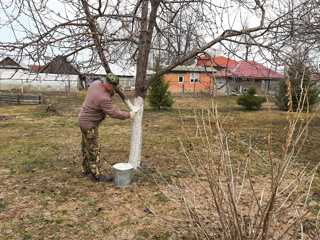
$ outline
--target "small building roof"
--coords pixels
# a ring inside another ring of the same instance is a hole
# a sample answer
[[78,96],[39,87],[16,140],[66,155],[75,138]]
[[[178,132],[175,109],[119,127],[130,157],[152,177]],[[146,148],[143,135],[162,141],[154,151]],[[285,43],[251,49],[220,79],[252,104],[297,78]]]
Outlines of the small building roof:
[[37,72],[41,72],[41,71],[44,67],[45,66],[37,65],[28,65],[28,67],[32,70],[30,71]]
[[285,76],[270,69],[256,62],[252,61],[246,61],[242,60],[232,65],[225,69],[223,69],[215,74],[216,77],[234,77],[245,78],[264,79],[280,79],[285,78]]
[[217,72],[217,70],[213,68],[213,70],[211,67],[197,66],[178,66],[176,67],[169,72],[173,72],[177,71],[182,72],[208,72],[212,73],[213,72]]
[[206,67],[213,65],[213,67],[224,68],[225,68],[234,64],[238,62],[236,61],[222,56],[214,57],[206,57],[204,56],[200,57],[198,56],[196,57],[197,61],[197,66],[208,66]]
[[76,74],[76,75],[80,74],[80,73],[76,66],[75,66],[64,56],[60,56],[62,55],[58,56],[53,59],[40,70],[41,73],[45,73],[62,74]]
[[[91,74],[101,76],[106,76],[107,74],[104,68],[100,62],[90,62],[86,61],[80,63],[81,67],[80,71],[84,74]],[[131,66],[125,65],[121,66],[118,64],[109,64],[111,70],[115,75],[125,77],[135,77],[136,75],[136,71],[133,66]]]
[[0,61],[0,68],[7,69],[21,69],[30,70],[28,66],[22,62],[18,62],[9,57],[7,57],[5,58],[4,59]]
[[118,76],[136,76],[136,70],[134,66],[130,66],[122,64],[123,65],[115,64],[109,64],[112,72],[113,73]]

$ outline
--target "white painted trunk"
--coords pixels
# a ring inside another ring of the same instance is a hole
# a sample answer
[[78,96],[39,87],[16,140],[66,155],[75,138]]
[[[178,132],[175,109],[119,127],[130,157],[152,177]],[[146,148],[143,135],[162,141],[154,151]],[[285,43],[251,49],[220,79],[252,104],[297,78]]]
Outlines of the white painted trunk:
[[126,99],[124,99],[124,101],[126,105],[129,109],[131,111],[135,110],[133,108],[132,102],[131,104],[130,100]]
[[144,100],[140,97],[136,97],[134,103],[134,107],[138,107],[140,108],[132,122],[131,131],[130,153],[129,157],[129,161],[133,166],[135,170],[139,169],[141,164],[141,160],[142,142],[142,124],[144,105]]

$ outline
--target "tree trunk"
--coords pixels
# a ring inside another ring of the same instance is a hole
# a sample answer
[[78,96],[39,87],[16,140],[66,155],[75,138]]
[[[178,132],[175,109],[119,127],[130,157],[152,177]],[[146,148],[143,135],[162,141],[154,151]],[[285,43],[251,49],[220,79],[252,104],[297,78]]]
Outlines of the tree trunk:
[[136,117],[133,119],[131,129],[130,153],[129,157],[129,161],[133,166],[136,171],[140,168],[141,162],[142,142],[142,123],[144,108],[144,99],[140,97],[136,97],[138,98],[135,98],[134,105],[135,107],[139,107],[140,109],[137,113]]
[[155,0],[151,1],[151,7],[150,14],[148,14],[149,10],[148,3],[150,2],[147,0],[143,0],[141,4],[142,4],[141,21],[141,28],[138,46],[138,52],[137,71],[135,89],[135,97],[134,106],[140,108],[137,114],[132,123],[131,134],[130,152],[129,161],[133,166],[135,170],[139,169],[141,163],[142,141],[142,125],[144,105],[145,100],[147,93],[148,86],[147,77],[147,69],[153,31],[155,27],[155,21],[157,12],[160,2],[159,0]]

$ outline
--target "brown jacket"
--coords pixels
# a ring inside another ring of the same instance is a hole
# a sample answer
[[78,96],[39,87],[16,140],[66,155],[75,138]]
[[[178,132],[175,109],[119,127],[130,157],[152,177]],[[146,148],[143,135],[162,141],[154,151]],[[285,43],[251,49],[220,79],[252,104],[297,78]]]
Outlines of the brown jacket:
[[110,93],[106,90],[101,81],[94,81],[90,86],[87,92],[87,94],[79,115],[78,118],[78,122],[79,126],[85,128],[89,129],[97,126],[105,119],[106,115],[108,115],[113,118],[124,120],[130,117],[130,113],[123,111],[118,111],[113,104],[111,98]]

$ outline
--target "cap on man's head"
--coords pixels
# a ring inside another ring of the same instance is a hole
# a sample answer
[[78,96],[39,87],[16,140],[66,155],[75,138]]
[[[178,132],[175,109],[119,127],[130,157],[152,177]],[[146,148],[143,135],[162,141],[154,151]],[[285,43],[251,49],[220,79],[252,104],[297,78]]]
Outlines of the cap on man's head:
[[117,76],[112,73],[108,73],[106,77],[106,82],[111,85],[115,88],[119,88],[122,86],[119,84],[119,80],[118,76]]

